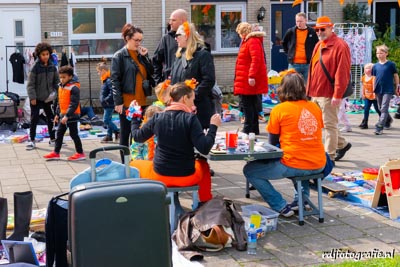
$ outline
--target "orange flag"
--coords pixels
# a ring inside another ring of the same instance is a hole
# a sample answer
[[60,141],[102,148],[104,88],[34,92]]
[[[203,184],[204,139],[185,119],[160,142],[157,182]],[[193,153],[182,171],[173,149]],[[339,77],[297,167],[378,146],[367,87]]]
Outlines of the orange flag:
[[[292,5],[293,8],[295,6],[302,3],[302,0],[295,0]],[[399,1],[400,1],[400,0],[399,0]]]
[[340,0],[340,5],[343,5],[344,4],[344,0]]
[[372,0],[368,0],[368,5],[371,5],[372,4]]

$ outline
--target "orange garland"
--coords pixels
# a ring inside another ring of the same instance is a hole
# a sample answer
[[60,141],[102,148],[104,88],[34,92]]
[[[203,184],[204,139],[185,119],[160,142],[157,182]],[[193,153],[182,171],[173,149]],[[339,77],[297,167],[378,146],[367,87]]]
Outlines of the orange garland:
[[193,90],[195,89],[198,83],[196,80],[197,79],[192,78],[191,80],[185,80],[185,82],[186,86],[187,86]]
[[[292,5],[292,7],[293,7],[302,3],[304,1],[302,0],[295,0]],[[342,5],[344,4],[344,0],[339,0],[340,4]],[[371,5],[373,0],[368,0],[368,5]],[[400,8],[400,0],[398,0],[398,4]]]
[[188,37],[190,36],[190,32],[189,23],[187,22],[185,22],[182,24],[183,28],[183,29],[187,38]]

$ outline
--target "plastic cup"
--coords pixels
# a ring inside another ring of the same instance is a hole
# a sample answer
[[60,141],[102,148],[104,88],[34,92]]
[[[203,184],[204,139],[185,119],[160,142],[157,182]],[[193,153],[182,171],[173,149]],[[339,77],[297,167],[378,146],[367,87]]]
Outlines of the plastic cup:
[[234,153],[237,147],[238,133],[236,132],[226,132],[226,147],[228,152],[230,153]]

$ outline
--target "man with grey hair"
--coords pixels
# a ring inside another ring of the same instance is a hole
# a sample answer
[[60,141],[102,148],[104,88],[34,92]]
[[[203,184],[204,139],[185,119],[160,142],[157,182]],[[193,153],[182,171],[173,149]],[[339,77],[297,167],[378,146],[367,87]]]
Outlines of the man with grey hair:
[[188,14],[184,9],[177,9],[171,13],[169,20],[169,24],[170,28],[169,32],[162,37],[154,53],[152,60],[154,68],[154,74],[153,76],[156,83],[157,84],[169,78],[172,66],[176,56],[175,56],[178,46],[175,37],[176,32],[179,26],[183,24],[187,20]]
[[289,65],[288,66],[289,70],[291,68],[295,69],[298,73],[302,74],[305,81],[307,82],[309,65],[314,47],[318,41],[318,37],[314,29],[308,26],[307,27],[307,22],[306,13],[301,12],[295,15],[296,24],[293,28],[288,29],[283,39],[282,45],[284,50],[287,55]]

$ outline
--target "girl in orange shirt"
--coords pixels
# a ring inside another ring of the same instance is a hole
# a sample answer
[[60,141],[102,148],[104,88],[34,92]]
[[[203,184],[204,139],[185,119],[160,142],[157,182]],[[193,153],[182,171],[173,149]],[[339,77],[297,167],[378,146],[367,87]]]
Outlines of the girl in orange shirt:
[[373,105],[376,112],[377,112],[380,118],[381,113],[375,96],[374,89],[374,78],[372,75],[372,70],[373,64],[371,63],[367,63],[364,67],[364,74],[362,77],[362,97],[364,100],[364,117],[360,125],[359,124],[359,128],[364,129],[368,129],[368,121],[371,105]]

